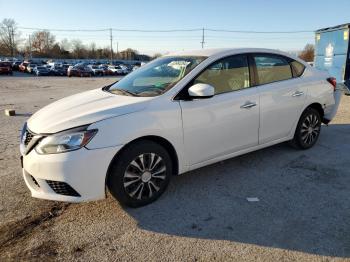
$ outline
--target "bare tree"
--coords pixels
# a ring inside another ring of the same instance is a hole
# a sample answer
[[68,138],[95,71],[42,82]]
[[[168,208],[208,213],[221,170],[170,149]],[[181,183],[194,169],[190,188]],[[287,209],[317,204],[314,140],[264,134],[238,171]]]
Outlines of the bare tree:
[[121,59],[130,60],[135,60],[136,56],[138,55],[138,51],[130,48],[127,48],[126,50],[119,52],[119,55]]
[[33,33],[31,43],[34,50],[41,54],[48,53],[55,43],[55,36],[53,35],[48,31],[38,31]]
[[160,53],[155,53],[151,58],[152,60],[158,58],[162,56],[162,54]]
[[49,57],[57,58],[61,58],[62,56],[62,51],[60,45],[57,43],[56,42],[50,50],[50,54]]
[[71,47],[71,44],[67,38],[65,38],[61,40],[59,45],[60,45],[61,50],[70,51]]
[[73,57],[76,58],[85,58],[86,49],[81,40],[79,39],[75,39],[71,40],[71,41]]
[[307,44],[304,48],[304,50],[300,53],[299,58],[302,59],[307,62],[311,62],[314,61],[314,54],[315,50],[314,45],[310,44]]
[[3,20],[0,24],[0,34],[1,46],[5,49],[4,51],[12,56],[14,56],[18,46],[20,40],[19,39],[19,34],[16,23],[13,19],[3,19]]
[[93,41],[91,44],[90,42],[89,49],[89,58],[91,58],[96,59],[97,57],[96,45]]
[[[0,55],[13,56],[17,54],[20,54],[27,57],[66,58],[78,58],[105,59],[110,57],[110,47],[98,47],[94,42],[86,45],[79,39],[73,39],[71,40],[63,39],[59,42],[55,42],[55,37],[49,30],[41,30],[34,32],[26,39],[20,39],[20,34],[16,22],[12,19],[4,19],[0,24]],[[139,54],[137,50],[127,48],[127,49],[117,54],[119,59],[139,60],[150,60],[149,56]],[[20,46],[21,41],[23,41],[25,45]],[[113,53],[113,57],[116,57],[116,53]]]

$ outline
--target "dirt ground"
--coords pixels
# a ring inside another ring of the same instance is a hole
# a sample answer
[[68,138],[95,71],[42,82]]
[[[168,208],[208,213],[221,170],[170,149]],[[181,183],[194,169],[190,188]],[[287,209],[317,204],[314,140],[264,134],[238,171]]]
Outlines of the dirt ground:
[[[16,77],[0,76],[0,261],[47,261],[54,260],[103,261],[210,261],[214,260],[259,261],[327,261],[350,260],[350,97],[343,96],[342,103],[335,120],[328,126],[323,126],[319,141],[315,147],[306,151],[298,151],[285,144],[278,145],[216,164],[173,178],[167,192],[154,204],[138,209],[123,208],[110,196],[104,200],[89,203],[73,204],[54,202],[32,198],[22,178],[19,157],[19,135],[22,125],[30,115],[40,108],[60,98],[86,90],[100,87],[113,82],[114,78]],[[5,108],[15,108],[18,115],[10,118],[4,115]],[[246,197],[258,197],[260,202],[247,202]]]

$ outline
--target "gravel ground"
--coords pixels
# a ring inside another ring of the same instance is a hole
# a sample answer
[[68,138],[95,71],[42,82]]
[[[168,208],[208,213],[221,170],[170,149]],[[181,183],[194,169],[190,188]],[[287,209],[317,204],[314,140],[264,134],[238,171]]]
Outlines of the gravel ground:
[[[319,142],[314,148],[306,151],[298,151],[285,144],[278,145],[216,164],[173,178],[167,192],[154,204],[138,209],[123,208],[110,196],[104,200],[89,203],[73,204],[55,202],[31,198],[22,178],[19,160],[19,132],[26,119],[34,112],[45,105],[65,96],[111,83],[116,80],[112,78],[92,78],[26,77],[17,75],[16,77],[0,76],[0,261],[74,260],[85,261],[135,260],[160,261],[197,261],[220,260],[255,261],[333,261],[350,259],[350,115],[350,97],[344,96],[336,118],[329,126],[323,126]],[[7,108],[14,108],[19,115],[7,118],[2,111]],[[246,197],[258,197],[260,202],[247,202]]]

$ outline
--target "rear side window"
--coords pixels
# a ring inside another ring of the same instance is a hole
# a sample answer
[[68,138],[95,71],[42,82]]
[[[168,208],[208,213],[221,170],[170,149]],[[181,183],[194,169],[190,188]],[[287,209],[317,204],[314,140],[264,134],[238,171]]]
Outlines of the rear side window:
[[290,63],[292,67],[294,72],[293,71],[294,77],[300,77],[303,73],[305,69],[305,66],[301,63],[297,61],[293,60]]
[[290,64],[287,59],[281,56],[276,55],[262,54],[253,55],[257,69],[259,84],[265,84],[283,80],[291,79],[293,77]]

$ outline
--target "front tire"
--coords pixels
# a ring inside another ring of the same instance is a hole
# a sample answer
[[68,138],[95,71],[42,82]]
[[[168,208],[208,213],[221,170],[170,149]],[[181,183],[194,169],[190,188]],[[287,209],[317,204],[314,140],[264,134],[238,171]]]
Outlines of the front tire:
[[166,189],[169,183],[172,174],[173,166],[170,155],[164,147],[152,141],[143,140],[143,141],[136,142],[124,149],[112,162],[108,173],[107,182],[107,186],[112,195],[123,205],[131,207],[140,207],[152,203],[161,196]]
[[321,118],[320,114],[316,109],[312,108],[307,108],[303,113],[299,120],[294,136],[293,140],[291,140],[291,145],[297,148],[302,149],[308,149],[314,146],[318,139],[320,134],[321,128]]

